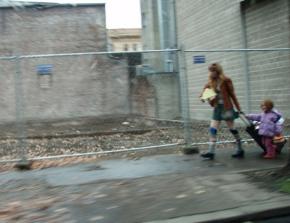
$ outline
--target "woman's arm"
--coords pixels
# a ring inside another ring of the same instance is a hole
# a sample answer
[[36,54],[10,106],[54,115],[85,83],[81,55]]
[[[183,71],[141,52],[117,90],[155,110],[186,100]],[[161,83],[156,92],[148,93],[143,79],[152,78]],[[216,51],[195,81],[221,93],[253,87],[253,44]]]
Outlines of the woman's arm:
[[258,121],[258,123],[261,119],[262,114],[261,116],[261,114],[249,114],[245,115],[248,119],[254,121]]
[[227,87],[228,89],[228,93],[232,100],[235,106],[238,111],[241,111],[240,105],[237,98],[235,93],[233,84],[231,79],[229,78],[230,79],[226,80]]

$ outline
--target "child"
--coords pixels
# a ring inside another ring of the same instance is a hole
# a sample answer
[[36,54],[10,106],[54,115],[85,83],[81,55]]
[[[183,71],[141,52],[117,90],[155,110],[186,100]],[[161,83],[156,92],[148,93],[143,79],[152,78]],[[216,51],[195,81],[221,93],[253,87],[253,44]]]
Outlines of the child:
[[270,100],[264,100],[261,104],[261,110],[264,111],[260,114],[250,114],[245,116],[250,120],[260,122],[258,133],[262,136],[262,143],[265,145],[266,149],[266,153],[263,157],[266,159],[274,159],[276,155],[276,150],[277,148],[273,141],[274,136],[280,135],[282,132],[283,119],[281,113],[274,109],[274,103]]

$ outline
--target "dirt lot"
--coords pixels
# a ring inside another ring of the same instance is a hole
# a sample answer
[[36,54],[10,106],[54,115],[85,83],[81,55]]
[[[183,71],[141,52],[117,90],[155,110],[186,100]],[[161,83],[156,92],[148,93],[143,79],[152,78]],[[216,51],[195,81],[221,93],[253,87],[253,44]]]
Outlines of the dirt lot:
[[[2,161],[17,159],[22,158],[22,151],[28,159],[46,157],[52,156],[71,155],[82,153],[99,153],[88,157],[77,157],[54,160],[49,160],[36,162],[35,167],[45,167],[69,163],[89,161],[96,158],[125,157],[136,159],[140,156],[154,154],[178,152],[182,146],[156,149],[154,146],[160,145],[177,144],[181,145],[185,143],[184,136],[185,138],[183,123],[179,121],[157,120],[149,119],[138,116],[120,116],[116,117],[108,116],[98,118],[84,117],[84,118],[61,120],[56,120],[53,122],[28,122],[23,125],[17,126],[10,124],[0,126],[0,156]],[[198,143],[204,143],[208,141],[208,122],[193,122],[191,132],[193,142]],[[224,125],[219,132],[219,140],[234,140]],[[155,148],[135,151],[119,152],[134,148],[151,147]],[[243,139],[247,139],[250,137],[243,130],[242,125],[240,128]],[[23,136],[24,140],[17,140],[15,136]],[[199,145],[200,150],[207,146]],[[228,144],[218,146],[232,146]],[[113,151],[120,151],[116,153],[110,153]],[[111,152],[108,154],[102,154],[105,152]]]
[[[119,157],[127,156],[133,158],[143,155],[139,152],[137,156],[135,151],[123,153],[101,154],[110,151],[120,151],[131,148],[149,147],[151,146],[169,144],[180,144],[184,143],[184,133],[182,123],[165,121],[151,120],[136,116],[132,117],[121,116],[115,117],[108,117],[92,118],[88,117],[75,119],[59,120],[52,122],[28,122],[23,125],[16,126],[12,124],[8,124],[0,126],[0,154],[2,161],[22,158],[22,150],[28,159],[43,157],[65,155],[72,155],[78,153],[92,153],[96,152],[100,154],[94,156],[82,157],[76,157],[54,160],[50,160],[34,162],[34,167],[45,167],[59,165],[64,165],[68,163],[85,162],[99,158]],[[174,152],[171,147],[170,151],[167,150],[157,151],[157,149],[147,151],[146,154],[170,152]],[[24,136],[24,141],[17,140],[17,136]],[[5,164],[5,170],[11,164]]]

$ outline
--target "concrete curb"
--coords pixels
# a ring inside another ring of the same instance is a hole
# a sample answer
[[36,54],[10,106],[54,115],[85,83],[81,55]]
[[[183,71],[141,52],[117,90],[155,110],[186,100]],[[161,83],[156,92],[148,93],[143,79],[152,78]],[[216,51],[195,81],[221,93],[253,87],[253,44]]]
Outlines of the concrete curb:
[[194,215],[190,216],[186,216],[172,219],[161,220],[146,222],[147,223],[235,223],[247,221],[260,220],[266,219],[272,217],[278,217],[282,216],[289,215],[290,205],[290,200],[284,200],[280,201],[265,203],[252,204],[248,206],[244,206],[236,208],[226,210]]

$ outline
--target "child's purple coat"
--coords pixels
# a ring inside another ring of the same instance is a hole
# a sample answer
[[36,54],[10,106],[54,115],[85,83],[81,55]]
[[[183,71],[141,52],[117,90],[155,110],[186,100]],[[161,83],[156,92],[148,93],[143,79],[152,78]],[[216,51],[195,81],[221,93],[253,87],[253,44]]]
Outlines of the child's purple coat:
[[247,118],[253,121],[257,121],[260,122],[259,129],[259,135],[272,137],[274,136],[282,133],[282,125],[277,123],[278,119],[283,116],[276,110],[274,111],[272,110],[266,113],[264,112],[260,114],[252,114],[246,115]]

